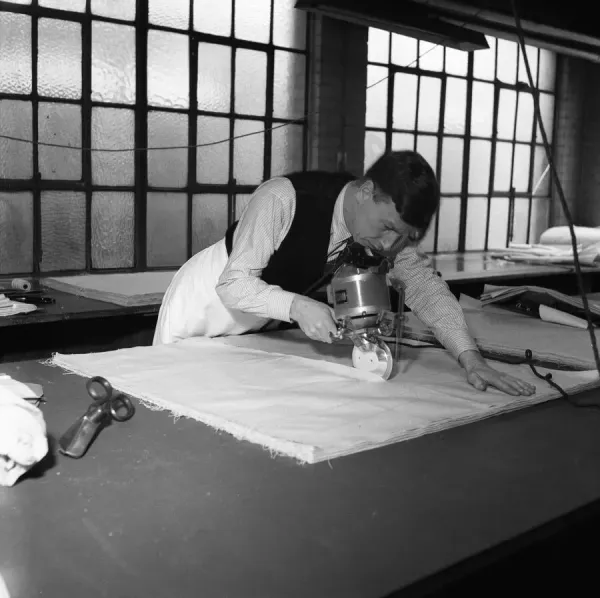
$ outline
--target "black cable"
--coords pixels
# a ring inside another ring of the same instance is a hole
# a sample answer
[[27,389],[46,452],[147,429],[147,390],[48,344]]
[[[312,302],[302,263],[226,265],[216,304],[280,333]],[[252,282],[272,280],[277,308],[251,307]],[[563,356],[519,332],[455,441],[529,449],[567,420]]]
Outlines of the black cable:
[[586,294],[584,288],[580,264],[578,255],[577,242],[571,215],[564,193],[552,156],[545,128],[542,120],[539,102],[539,92],[535,87],[525,46],[524,34],[517,6],[516,0],[511,0],[517,33],[530,87],[533,95],[535,117],[542,136],[546,156],[554,179],[561,204],[569,229],[578,286],[580,292],[588,326],[588,330],[596,367],[600,375],[600,359],[592,319]]

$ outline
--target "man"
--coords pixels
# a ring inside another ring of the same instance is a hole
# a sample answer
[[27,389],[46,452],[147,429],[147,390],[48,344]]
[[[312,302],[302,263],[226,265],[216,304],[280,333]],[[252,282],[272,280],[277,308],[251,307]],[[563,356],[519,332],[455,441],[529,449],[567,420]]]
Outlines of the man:
[[232,335],[259,330],[272,319],[297,323],[307,337],[327,343],[337,328],[332,307],[303,295],[322,275],[327,263],[334,259],[349,238],[371,251],[395,259],[391,275],[404,289],[406,303],[417,316],[433,330],[439,340],[457,359],[466,372],[468,382],[481,391],[493,386],[511,395],[532,395],[536,387],[491,368],[481,356],[469,332],[460,306],[446,285],[433,270],[428,259],[416,250],[439,205],[439,187],[431,167],[417,152],[398,151],[382,155],[363,177],[356,179],[349,174],[317,172],[297,173],[265,181],[254,193],[239,222],[230,227],[224,239],[193,256],[176,274],[165,295],[160,311],[153,344],[171,343],[188,337]]

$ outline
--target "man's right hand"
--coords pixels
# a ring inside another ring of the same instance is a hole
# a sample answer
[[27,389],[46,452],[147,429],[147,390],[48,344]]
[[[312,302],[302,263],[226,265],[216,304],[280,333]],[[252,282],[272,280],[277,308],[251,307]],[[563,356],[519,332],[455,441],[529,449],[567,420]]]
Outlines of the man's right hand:
[[337,333],[337,327],[333,309],[329,305],[300,295],[296,295],[292,302],[290,310],[290,317],[292,321],[297,322],[303,332],[311,339],[328,343],[332,343],[331,334]]

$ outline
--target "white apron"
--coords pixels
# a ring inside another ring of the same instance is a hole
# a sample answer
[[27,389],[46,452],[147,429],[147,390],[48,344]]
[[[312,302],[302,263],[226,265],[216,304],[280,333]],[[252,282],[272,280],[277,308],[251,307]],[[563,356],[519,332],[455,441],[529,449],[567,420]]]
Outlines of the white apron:
[[224,238],[213,245],[196,254],[185,263],[175,275],[164,296],[160,309],[153,341],[154,345],[173,343],[193,336],[205,336],[212,337],[228,335],[237,335],[262,328],[267,323],[268,319],[225,307],[216,293],[216,286],[227,262],[228,256]]

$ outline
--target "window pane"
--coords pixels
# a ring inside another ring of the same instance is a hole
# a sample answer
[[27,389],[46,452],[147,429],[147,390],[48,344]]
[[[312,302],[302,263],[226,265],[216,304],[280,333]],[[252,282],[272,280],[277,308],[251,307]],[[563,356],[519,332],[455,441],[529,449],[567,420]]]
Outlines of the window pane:
[[192,242],[192,253],[194,254],[222,239],[227,229],[228,219],[228,204],[227,195],[223,194],[200,194],[193,196],[192,217],[192,229],[193,233]]
[[114,0],[91,0],[91,8],[93,14],[131,21],[135,19],[135,8],[136,0],[118,0],[118,2]]
[[148,103],[155,106],[166,107],[189,108],[189,73],[188,50],[188,38],[184,35],[153,30],[149,30],[148,35]]
[[516,134],[516,139],[520,141],[530,142],[533,134],[533,121],[534,115],[533,96],[529,93],[520,93],[519,95]]
[[509,214],[509,202],[508,198],[499,198],[495,197],[491,199],[490,210],[488,249],[502,249],[507,247],[508,220]]
[[135,29],[132,27],[95,21],[92,24],[92,100],[102,102],[110,102],[131,104],[135,103],[136,72],[135,55]]
[[197,97],[198,109],[219,112],[229,112],[231,101],[231,47],[220,45],[200,42],[198,46],[198,70]]
[[84,193],[63,191],[42,191],[41,196],[42,259],[40,267],[42,271],[81,269],[85,268],[85,221],[86,209]]
[[391,62],[399,66],[417,66],[418,53],[417,48],[417,40],[413,38],[397,34],[392,34],[392,41]]
[[416,113],[417,105],[417,86],[418,76],[401,73],[396,73],[394,83],[393,127],[400,129],[407,129],[411,130],[415,128]]
[[158,267],[179,266],[187,260],[187,218],[188,204],[187,195],[183,193],[157,193],[149,192],[147,196],[147,264],[151,267]]
[[[111,149],[126,149],[134,147],[134,110],[92,107],[92,148]],[[94,184],[119,185],[134,185],[134,152],[104,152],[94,151],[92,155],[92,180]]]
[[266,75],[267,58],[266,53],[258,51],[242,49],[237,49],[236,54],[235,91],[234,99],[236,112],[244,114],[265,115],[266,88]]
[[[526,46],[527,55],[533,79],[534,86],[537,86],[538,54],[538,49],[531,46]],[[519,60],[518,81],[529,84],[529,81],[523,55],[521,51],[519,51]]]
[[514,139],[514,133],[516,106],[516,92],[512,90],[501,89],[500,92],[498,113],[496,126],[498,138],[507,139]]
[[485,50],[478,50],[473,53],[474,59],[474,77],[480,79],[492,81],[495,79],[495,57],[496,39],[490,36],[486,36],[489,48]]
[[524,192],[528,191],[529,185],[530,166],[531,160],[531,146],[523,144],[516,144],[515,147],[513,174],[513,186],[517,192]]
[[458,250],[460,215],[460,198],[454,197],[441,197],[439,212],[438,243],[437,251],[441,252],[446,251],[454,251]]
[[532,192],[535,191],[535,195],[542,196],[548,196],[550,187],[551,175],[550,170],[546,171],[548,164],[547,156],[543,146],[536,146],[534,153],[534,164],[532,186]]
[[494,187],[494,191],[509,191],[511,180],[512,148],[512,143],[496,142],[496,149],[495,164]]
[[244,0],[243,2],[237,1],[235,4],[235,37],[238,39],[244,39],[256,42],[268,43],[270,38],[270,18],[271,0]]
[[387,119],[388,68],[380,67],[368,65],[367,70],[366,112],[366,126],[386,127]]
[[253,195],[251,194],[239,194],[235,196],[235,221],[239,220]]
[[467,83],[465,79],[458,79],[450,76],[447,80],[445,113],[444,118],[444,132],[456,134],[464,134],[465,130],[465,122],[467,91]]
[[33,198],[31,192],[8,193],[0,191],[0,272],[4,274],[19,272],[29,272],[33,270]]
[[441,82],[439,79],[427,77],[421,77],[420,82],[419,98],[418,121],[418,130],[436,132],[439,127],[439,122],[441,86]]
[[125,268],[134,266],[134,193],[101,191],[92,193],[91,216],[91,255],[93,268]]
[[386,144],[385,141],[385,134],[380,132],[366,131],[365,135],[364,150],[364,169],[365,171],[384,153]]
[[[170,149],[168,150],[156,150],[148,151],[148,182],[150,186],[171,187],[183,187],[187,185],[188,170],[187,165],[188,149]],[[164,147],[180,147],[188,144],[188,115],[152,111],[148,115],[148,144],[149,148]]]
[[81,98],[82,57],[81,52],[81,24],[53,19],[41,18],[39,22],[38,93],[45,96],[62,98],[75,99]]
[[189,25],[189,10],[190,4],[189,0],[149,0],[149,22],[158,25],[180,29],[187,29]]
[[468,71],[468,52],[463,51],[448,47],[445,47],[445,73],[463,76],[466,76]]
[[377,62],[388,63],[390,48],[389,50],[390,37],[390,33],[374,27],[370,27],[368,30],[368,62]]
[[444,55],[443,46],[424,41],[419,41],[419,67],[426,70],[441,71],[443,70],[443,65]]
[[[74,11],[79,12],[84,12],[85,8],[86,0],[38,0],[40,6],[62,10]],[[30,1],[25,3],[30,4]]]
[[238,184],[258,184],[263,180],[264,166],[264,123],[260,122],[243,120],[236,120],[234,129],[236,137],[250,133],[256,133],[234,141],[234,157],[233,174]]
[[553,91],[555,86],[556,68],[556,53],[544,49],[540,49],[539,80],[539,89],[549,91]]
[[[33,176],[32,144],[0,138],[0,178],[29,179]],[[0,100],[0,134],[16,137],[32,141],[32,107],[30,102],[26,102],[10,100]]]
[[437,150],[438,142],[436,137],[427,135],[419,135],[417,138],[417,144],[416,151],[422,155],[432,168],[434,172],[436,171],[437,157]]
[[489,186],[491,148],[492,144],[488,141],[472,140],[470,148],[469,178],[468,193],[475,193],[488,194]]
[[0,92],[16,94],[29,94],[32,90],[32,56],[31,33],[31,17],[7,12],[0,12]]
[[[81,107],[77,105],[40,102],[39,107],[39,142],[52,143],[74,147],[82,147],[82,128]],[[82,175],[82,161],[81,150],[69,149],[47,146],[39,146],[39,167],[42,178],[49,179],[80,180]]]
[[306,44],[306,11],[295,9],[296,0],[278,0],[273,3],[273,42],[275,45],[300,49],[304,49]]
[[407,150],[414,150],[414,135],[407,133],[392,133],[392,151]]
[[465,250],[482,250],[485,248],[486,224],[488,205],[487,198],[481,197],[468,198],[465,246]]
[[303,127],[299,125],[289,125],[272,130],[271,176],[288,173],[302,169],[303,131]]
[[440,185],[442,193],[453,193],[461,191],[462,179],[463,147],[463,139],[447,138],[443,138],[442,153],[442,168]]
[[[215,183],[220,184],[227,183],[229,179],[229,150],[230,124],[229,119],[212,117],[199,116],[197,123],[197,144],[216,144],[197,147],[197,182],[204,184]],[[224,143],[214,143],[224,141]]]
[[485,83],[475,82],[473,84],[472,109],[471,134],[475,136],[492,137],[493,125],[494,95],[494,89],[493,85]]
[[548,199],[538,198],[533,198],[532,205],[529,243],[539,243],[540,237],[543,232],[548,229],[550,201]]
[[[549,144],[552,143],[553,135],[554,111],[554,97],[548,94],[541,93],[539,96],[539,103],[541,116]],[[536,122],[536,142],[543,143],[543,139],[539,127]]]
[[232,0],[221,0],[216,4],[214,0],[194,0],[194,29],[197,31],[223,36],[231,36],[232,7]]
[[529,198],[514,198],[513,228],[511,241],[514,243],[527,243],[529,214]]
[[513,84],[516,82],[516,76],[518,65],[517,59],[518,57],[518,46],[516,42],[500,39],[497,42],[498,59],[497,64],[497,78],[504,83]]
[[422,252],[429,253],[434,251],[435,245],[435,229],[437,218],[437,212],[432,219],[432,220],[424,238],[419,244],[419,248]]
[[275,51],[273,102],[273,115],[278,118],[298,119],[304,115],[305,87],[305,57],[301,55],[283,51]]

